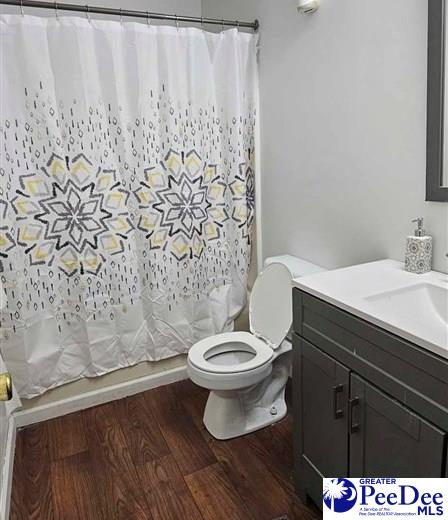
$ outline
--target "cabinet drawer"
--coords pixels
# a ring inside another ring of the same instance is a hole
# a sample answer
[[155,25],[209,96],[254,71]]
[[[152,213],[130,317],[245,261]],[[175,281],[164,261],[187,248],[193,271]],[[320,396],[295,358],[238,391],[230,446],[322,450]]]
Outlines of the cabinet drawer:
[[309,341],[397,399],[406,403],[412,409],[444,430],[448,430],[448,361],[340,309],[295,288],[293,292],[294,304],[294,330]]

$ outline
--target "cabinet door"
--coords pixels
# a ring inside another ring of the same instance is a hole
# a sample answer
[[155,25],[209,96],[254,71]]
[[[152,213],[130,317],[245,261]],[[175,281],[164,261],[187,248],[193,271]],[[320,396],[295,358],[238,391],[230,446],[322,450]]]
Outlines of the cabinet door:
[[297,490],[302,497],[309,495],[320,505],[322,499],[322,476],[335,477],[348,475],[348,420],[349,370],[345,367],[298,336],[294,334],[294,363],[293,386],[295,437],[295,448],[296,484]]
[[357,375],[352,373],[349,412],[350,448],[350,477],[442,477],[444,450],[444,432],[421,418],[401,404],[369,384]]
[[[448,449],[447,451],[445,465],[445,478],[448,478]],[[448,443],[448,438],[446,441],[447,445]]]

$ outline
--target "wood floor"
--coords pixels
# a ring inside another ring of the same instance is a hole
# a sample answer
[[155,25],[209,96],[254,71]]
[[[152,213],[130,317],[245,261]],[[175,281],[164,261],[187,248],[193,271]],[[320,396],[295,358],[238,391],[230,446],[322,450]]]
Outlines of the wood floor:
[[308,508],[294,495],[292,479],[292,421],[289,417],[271,427],[241,438],[223,442],[213,439],[203,427],[201,418],[208,393],[187,380],[43,423],[18,432],[12,495],[11,520],[135,520],[271,520],[287,514],[288,520],[311,520],[321,517],[317,510]]

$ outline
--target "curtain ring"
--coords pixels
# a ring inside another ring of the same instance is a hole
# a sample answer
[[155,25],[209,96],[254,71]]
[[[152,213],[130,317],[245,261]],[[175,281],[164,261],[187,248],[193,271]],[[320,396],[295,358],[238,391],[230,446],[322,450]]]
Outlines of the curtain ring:
[[91,22],[90,13],[90,8],[88,4],[87,3],[85,7],[86,9],[86,15],[87,19],[89,22],[89,23]]
[[21,14],[23,17],[24,15],[23,0],[21,0],[20,4],[20,8]]
[[204,27],[204,23],[202,15],[201,17],[201,28],[203,31]]
[[120,8],[120,21],[121,25],[123,23],[122,8]]
[[150,14],[147,10],[147,26],[150,27],[151,25],[151,21]]
[[238,31],[240,28],[240,21],[238,20],[236,20],[236,24]]
[[176,13],[175,18],[176,28],[179,29],[179,18],[177,14]]
[[58,8],[58,4],[55,0],[54,4],[55,14],[57,20],[59,20]]
[[224,19],[222,19],[222,31],[226,30],[225,29]]

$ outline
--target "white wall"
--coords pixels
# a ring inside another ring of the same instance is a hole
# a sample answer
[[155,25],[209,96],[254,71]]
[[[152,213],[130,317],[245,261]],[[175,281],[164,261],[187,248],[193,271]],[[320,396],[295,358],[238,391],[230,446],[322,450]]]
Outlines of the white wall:
[[[201,0],[62,0],[62,2],[79,4],[83,5],[88,4],[91,6],[95,5],[105,7],[158,12],[162,13],[195,16],[201,16]],[[40,9],[24,8],[25,14],[30,14],[44,16],[55,16],[54,10],[46,10]],[[20,12],[20,8],[8,6],[0,6],[0,13],[16,14]],[[79,15],[60,10],[59,15]],[[124,20],[131,20],[136,21],[136,19],[128,18],[124,18]],[[98,17],[96,14],[91,17]]]
[[448,271],[448,260],[443,256],[448,250],[448,203],[425,203],[426,50],[427,4],[426,0],[321,0],[321,11],[311,16],[298,16],[295,0],[202,0],[203,15],[220,17],[260,20],[261,51],[260,55],[262,200],[263,248],[264,256],[287,251],[330,268],[386,257],[403,259],[405,237],[414,227],[410,219],[424,215],[426,226],[435,239],[434,269]]

